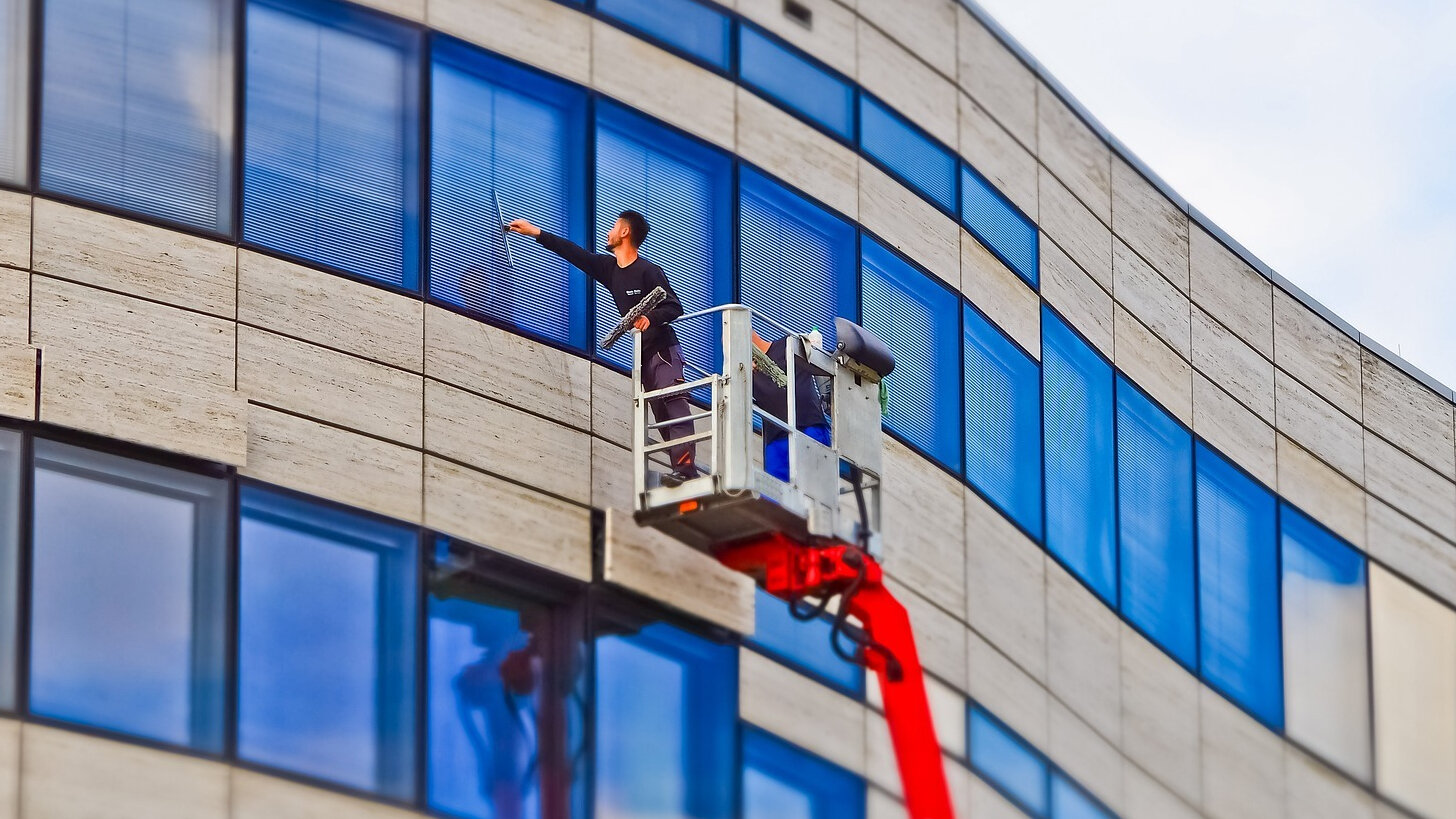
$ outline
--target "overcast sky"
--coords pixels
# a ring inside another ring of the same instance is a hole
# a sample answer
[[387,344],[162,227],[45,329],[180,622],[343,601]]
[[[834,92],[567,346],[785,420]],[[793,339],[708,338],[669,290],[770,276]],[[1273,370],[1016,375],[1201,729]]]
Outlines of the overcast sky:
[[1264,261],[1360,330],[1450,386],[1456,386],[1456,55],[1456,4],[1447,0],[980,0],[981,4],[1098,119],[1171,186]]

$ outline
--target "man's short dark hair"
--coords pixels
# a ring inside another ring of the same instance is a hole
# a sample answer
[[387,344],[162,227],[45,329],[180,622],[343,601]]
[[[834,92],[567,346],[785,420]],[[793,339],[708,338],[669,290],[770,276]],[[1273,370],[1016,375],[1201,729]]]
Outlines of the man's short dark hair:
[[647,237],[650,230],[650,226],[647,220],[641,213],[631,210],[624,210],[619,215],[619,219],[626,221],[631,241],[634,247],[640,247]]

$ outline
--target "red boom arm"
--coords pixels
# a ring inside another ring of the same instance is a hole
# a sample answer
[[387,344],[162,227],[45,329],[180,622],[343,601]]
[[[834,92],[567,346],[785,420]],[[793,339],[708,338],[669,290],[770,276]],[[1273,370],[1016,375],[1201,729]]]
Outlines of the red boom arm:
[[726,547],[717,554],[720,561],[731,568],[755,576],[767,592],[791,602],[808,595],[821,598],[838,594],[847,595],[841,603],[859,621],[869,639],[869,649],[863,652],[864,663],[878,675],[909,814],[912,819],[955,819],[910,621],[904,608],[884,586],[881,565],[858,548],[844,544],[807,546],[777,534],[753,542]]

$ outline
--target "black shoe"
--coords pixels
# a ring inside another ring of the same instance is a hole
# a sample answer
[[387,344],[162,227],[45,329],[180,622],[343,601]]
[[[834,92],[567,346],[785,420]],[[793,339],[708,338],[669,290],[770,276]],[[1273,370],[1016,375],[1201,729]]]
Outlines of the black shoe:
[[660,484],[665,487],[670,488],[674,488],[681,485],[700,476],[697,472],[689,473],[680,470],[664,474],[660,477]]

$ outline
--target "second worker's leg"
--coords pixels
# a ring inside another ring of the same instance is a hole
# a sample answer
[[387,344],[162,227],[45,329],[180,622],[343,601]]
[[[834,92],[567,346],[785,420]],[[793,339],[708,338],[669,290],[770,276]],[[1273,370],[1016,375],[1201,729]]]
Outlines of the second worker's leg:
[[[679,345],[674,345],[664,353],[653,357],[649,366],[644,368],[644,387],[649,390],[660,389],[684,381],[684,366]],[[687,396],[683,394],[652,401],[650,405],[655,420],[659,423],[675,419],[684,418],[692,414],[692,408]],[[695,462],[695,444],[688,443],[671,447],[668,451],[674,474],[680,481],[696,477],[698,473]],[[663,440],[670,440],[688,436],[695,432],[692,421],[684,421],[661,428]]]

